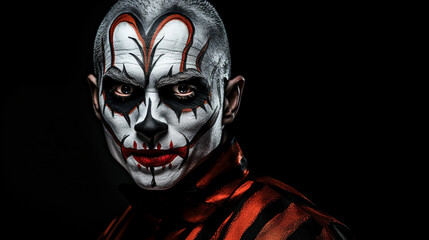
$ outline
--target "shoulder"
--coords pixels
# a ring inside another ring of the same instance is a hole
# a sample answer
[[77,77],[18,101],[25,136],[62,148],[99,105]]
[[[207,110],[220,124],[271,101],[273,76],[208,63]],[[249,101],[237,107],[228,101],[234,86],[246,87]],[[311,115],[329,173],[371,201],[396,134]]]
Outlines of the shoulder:
[[334,218],[318,209],[310,200],[293,188],[275,179],[267,177],[258,177],[248,181],[247,184],[252,183],[241,197],[236,209],[230,219],[227,234],[232,237],[241,235],[241,239],[346,239],[353,239],[349,229],[343,224]]

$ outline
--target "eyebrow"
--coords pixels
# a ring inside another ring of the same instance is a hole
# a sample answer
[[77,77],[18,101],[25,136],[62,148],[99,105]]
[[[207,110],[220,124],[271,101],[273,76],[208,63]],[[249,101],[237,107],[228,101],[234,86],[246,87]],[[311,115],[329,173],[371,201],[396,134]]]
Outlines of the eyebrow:
[[142,85],[127,73],[127,71],[124,65],[122,72],[119,68],[115,67],[117,66],[111,66],[106,72],[103,77],[108,77],[114,80],[115,80],[129,84],[140,86]]
[[189,69],[182,72],[180,72],[174,75],[169,74],[165,76],[160,78],[156,83],[156,88],[160,88],[167,85],[172,85],[176,84],[180,82],[187,81],[193,79],[200,79],[204,84],[208,85],[208,82],[204,77],[198,70],[194,69]]

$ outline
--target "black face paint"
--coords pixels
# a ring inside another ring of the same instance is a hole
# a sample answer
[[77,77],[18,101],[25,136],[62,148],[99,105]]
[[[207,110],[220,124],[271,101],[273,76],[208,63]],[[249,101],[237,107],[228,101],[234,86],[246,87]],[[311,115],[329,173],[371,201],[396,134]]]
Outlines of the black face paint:
[[139,135],[140,136],[147,142],[149,149],[153,149],[155,146],[155,136],[161,135],[166,133],[168,130],[168,125],[153,118],[151,111],[152,106],[152,102],[150,98],[149,97],[147,114],[143,122],[137,123],[134,127],[134,128]]
[[[197,119],[196,109],[200,107],[205,110],[205,103],[208,103],[210,106],[210,90],[207,82],[204,78],[198,77],[192,77],[187,80],[183,80],[175,84],[171,84],[165,85],[159,88],[159,93],[161,101],[174,111],[178,118],[180,123],[180,119],[181,113],[185,110],[193,111]],[[191,89],[193,91],[193,95],[182,97],[178,97],[174,92],[173,88],[179,84],[179,90],[181,86],[192,86]]]
[[153,189],[156,185],[155,176],[154,167],[150,167],[150,169],[152,176],[151,186]]
[[129,1],[125,7],[112,10],[98,30],[94,55],[98,75],[99,97],[107,142],[112,155],[130,174],[134,181],[144,189],[166,190],[174,186],[197,165],[206,159],[221,142],[222,131],[221,118],[223,85],[219,80],[228,73],[229,57],[224,29],[219,27],[221,22],[215,20],[217,16],[206,17],[190,10],[188,5],[182,1],[159,1],[160,12],[142,15],[141,3]]
[[[105,99],[105,105],[103,109],[103,113],[105,111],[105,107],[108,106],[112,112],[112,116],[116,112],[124,117],[130,126],[129,114],[134,110],[139,108],[137,107],[143,102],[145,98],[145,94],[144,89],[140,88],[140,87],[115,80],[111,77],[105,76],[103,79],[103,92]],[[130,96],[123,97],[118,95],[115,91],[118,86],[122,86],[123,91],[131,91],[133,88],[133,92],[128,95]]]

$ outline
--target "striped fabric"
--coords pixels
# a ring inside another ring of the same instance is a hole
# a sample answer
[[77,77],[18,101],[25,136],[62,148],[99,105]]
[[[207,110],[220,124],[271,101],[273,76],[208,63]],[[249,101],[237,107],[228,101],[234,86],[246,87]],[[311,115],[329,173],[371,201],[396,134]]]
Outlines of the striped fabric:
[[131,203],[122,215],[114,219],[98,239],[152,239],[215,240],[226,239],[231,240],[246,239],[269,240],[292,239],[354,239],[347,227],[332,217],[322,212],[302,194],[284,183],[268,177],[254,177],[249,174],[246,161],[237,142],[233,140],[221,149],[210,159],[197,169],[193,175],[184,179],[180,185],[169,191],[158,192],[150,192],[143,190],[136,186],[122,186],[121,190]]

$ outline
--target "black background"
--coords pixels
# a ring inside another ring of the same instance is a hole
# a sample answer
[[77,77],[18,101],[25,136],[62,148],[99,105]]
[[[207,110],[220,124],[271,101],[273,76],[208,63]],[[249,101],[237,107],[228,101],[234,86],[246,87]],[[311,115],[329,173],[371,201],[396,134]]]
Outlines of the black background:
[[[378,84],[369,70],[376,68],[372,51],[375,27],[367,22],[370,12],[367,7],[354,4],[300,4],[241,1],[212,1],[225,23],[231,47],[233,76],[241,74],[247,79],[240,111],[232,127],[249,162],[251,171],[262,171],[283,181],[301,191],[321,208],[345,223],[359,236],[366,235],[367,224],[376,218],[377,213],[370,211],[369,205],[377,205],[373,195],[381,191],[383,182],[375,181],[374,164],[382,158],[381,147],[382,123],[379,117],[384,103],[378,97],[376,90]],[[127,204],[116,189],[116,185],[129,180],[127,175],[108,153],[100,124],[93,114],[86,77],[92,70],[92,45],[98,25],[114,1],[69,1],[17,3],[10,7],[12,13],[3,20],[3,47],[9,50],[4,58],[8,63],[3,69],[1,103],[2,158],[1,162],[2,196],[2,212],[4,235],[20,237],[40,236],[44,239],[94,239]]]

